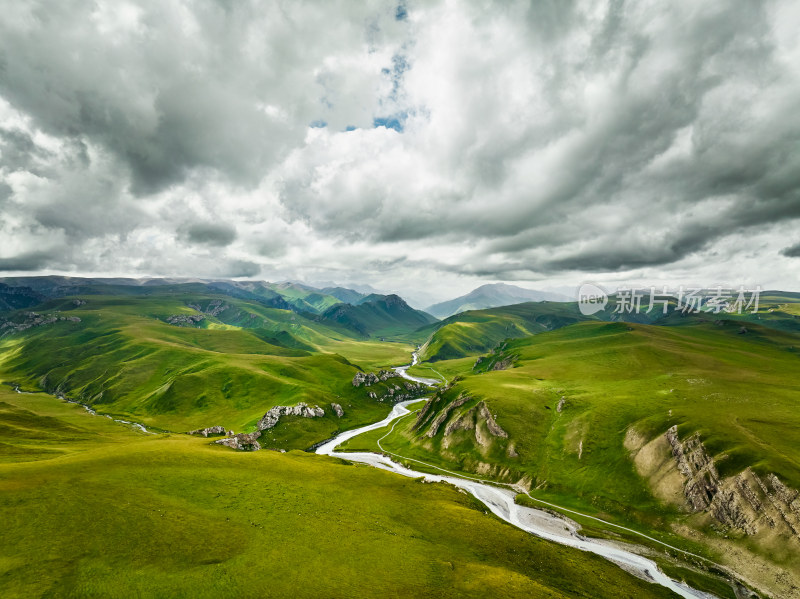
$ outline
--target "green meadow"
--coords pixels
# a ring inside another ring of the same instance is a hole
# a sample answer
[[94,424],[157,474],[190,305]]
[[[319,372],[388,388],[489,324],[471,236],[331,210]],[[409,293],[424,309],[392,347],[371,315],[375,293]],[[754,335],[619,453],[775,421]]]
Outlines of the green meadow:
[[[792,539],[777,539],[762,544],[732,532],[718,533],[715,527],[654,496],[654,481],[639,476],[625,438],[630,433],[649,441],[676,424],[681,437],[697,432],[716,461],[720,477],[733,476],[748,467],[760,475],[776,474],[788,487],[800,488],[800,394],[798,338],[791,333],[749,322],[744,333],[739,320],[692,319],[680,327],[589,321],[523,338],[503,341],[476,364],[475,356],[420,364],[412,370],[423,376],[435,369],[455,384],[437,394],[432,414],[465,395],[468,399],[455,413],[485,402],[509,439],[497,438],[486,446],[477,443],[474,431],[439,432],[431,438],[425,434],[427,425],[415,429],[415,418],[405,418],[381,444],[385,450],[442,468],[506,482],[520,482],[528,486],[532,497],[633,529],[680,548],[737,568],[744,554],[768,561],[773,568],[800,572],[800,561]],[[648,543],[617,528],[579,519],[594,534]],[[347,448],[377,450],[376,441],[387,431],[355,438]]]
[[[790,488],[800,488],[800,439],[797,304],[792,296],[766,295],[760,315],[677,314],[630,323],[583,317],[574,304],[535,302],[463,313],[433,324],[391,295],[348,307],[298,287],[215,292],[207,286],[188,284],[141,289],[87,288],[87,294],[46,300],[35,313],[60,319],[37,327],[29,309],[5,313],[0,358],[0,506],[8,530],[0,557],[0,596],[203,596],[233,591],[246,596],[283,596],[304,580],[299,596],[536,596],[571,597],[664,596],[665,591],[634,579],[602,560],[538,540],[500,522],[463,493],[300,451],[339,433],[384,418],[390,408],[389,391],[405,391],[401,378],[354,388],[353,375],[407,364],[419,344],[423,360],[410,373],[442,381],[418,423],[417,414],[347,442],[346,449],[386,450],[413,460],[415,469],[441,468],[526,488],[517,501],[562,511],[583,526],[585,534],[637,544],[675,578],[724,598],[733,592],[715,563],[739,572],[776,597],[789,587],[771,580],[800,573],[798,551],[783,537],[751,539],[687,511],[657,492],[662,480],[641,473],[630,440],[650,441],[676,425],[682,439],[697,432],[725,478],[748,469],[764,477],[774,474]],[[180,433],[213,425],[248,433],[270,407],[303,403],[325,409],[324,418],[284,417],[258,440],[267,451],[240,453]],[[103,416],[141,422],[159,434],[145,434]],[[476,414],[489,413],[506,436],[492,435]],[[285,298],[324,313],[280,308]],[[61,395],[97,410],[97,416],[55,397]],[[332,403],[342,405],[344,416],[336,417]]]
[[147,435],[44,394],[18,394],[4,388],[0,393],[0,423],[3,433],[0,449],[0,519],[3,523],[3,542],[0,546],[0,596],[7,597],[215,597],[228,594],[247,597],[594,597],[668,597],[670,592],[627,575],[623,570],[599,558],[539,540],[497,520],[471,498],[444,485],[430,485],[367,467],[297,451],[241,453],[211,445],[207,439],[171,434]]
[[[62,321],[0,338],[0,377],[29,391],[44,390],[80,401],[105,414],[139,422],[156,429],[180,432],[217,425],[238,431],[250,430],[270,407],[304,402],[326,408],[326,416],[291,428],[279,433],[286,448],[303,448],[343,430],[380,419],[386,406],[368,398],[366,389],[354,389],[349,382],[358,370],[371,371],[407,363],[413,347],[410,343],[355,338],[342,331],[299,314],[230,298],[198,295],[165,294],[155,297],[88,296],[86,304],[75,307],[72,299],[53,300],[40,307],[38,312],[80,318],[80,322]],[[176,326],[165,321],[172,316],[198,314],[190,305],[201,308],[204,319],[196,326]],[[336,418],[329,404],[338,402],[345,410],[344,418]],[[220,302],[221,310],[213,310],[213,302]],[[386,391],[383,383],[372,391]]]

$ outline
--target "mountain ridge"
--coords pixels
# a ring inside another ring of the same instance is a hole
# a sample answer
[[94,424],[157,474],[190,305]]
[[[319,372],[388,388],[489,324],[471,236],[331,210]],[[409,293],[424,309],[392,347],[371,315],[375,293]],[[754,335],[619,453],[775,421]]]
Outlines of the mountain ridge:
[[504,283],[496,283],[483,285],[462,296],[426,307],[425,311],[439,318],[445,318],[469,310],[479,310],[532,301],[571,301],[571,298],[561,294],[543,291],[532,290]]

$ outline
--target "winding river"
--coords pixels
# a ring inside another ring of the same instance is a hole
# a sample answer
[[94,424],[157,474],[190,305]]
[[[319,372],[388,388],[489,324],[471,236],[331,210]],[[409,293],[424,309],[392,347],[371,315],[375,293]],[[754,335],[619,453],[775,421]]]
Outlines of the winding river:
[[[129,421],[121,419],[116,419],[106,413],[101,415],[115,422],[129,426],[148,434],[157,434],[157,433],[149,430],[141,423]],[[61,393],[57,393],[51,394],[57,398],[71,404],[77,405],[82,407],[90,414],[96,416],[100,416],[94,409],[87,405],[77,401],[68,398]],[[14,385],[15,392],[19,394],[28,394],[28,392],[22,391],[18,385]]]
[[[709,599],[715,596],[697,590],[671,579],[659,570],[655,562],[625,549],[616,543],[579,536],[576,525],[570,521],[544,511],[515,504],[516,493],[512,490],[488,484],[477,479],[472,479],[456,475],[429,474],[411,469],[384,455],[368,452],[339,452],[335,449],[344,442],[366,432],[386,427],[412,412],[406,406],[422,400],[418,399],[397,403],[386,418],[378,422],[356,429],[344,432],[316,448],[316,454],[332,456],[369,465],[409,477],[417,478],[422,477],[429,482],[447,482],[468,492],[484,504],[494,514],[503,520],[538,537],[599,555],[618,565],[635,576],[668,588],[683,597]],[[407,373],[408,368],[418,362],[416,351],[412,358],[412,364],[394,369],[404,378],[429,385],[440,381],[415,377]]]

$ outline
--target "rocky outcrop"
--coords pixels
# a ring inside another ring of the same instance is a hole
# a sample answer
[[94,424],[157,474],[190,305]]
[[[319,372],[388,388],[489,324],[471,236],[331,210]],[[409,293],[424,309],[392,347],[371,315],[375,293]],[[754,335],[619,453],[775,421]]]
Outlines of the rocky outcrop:
[[257,451],[261,449],[261,447],[257,440],[261,435],[261,431],[257,431],[252,433],[242,433],[217,440],[213,443],[227,446],[236,450],[247,451]]
[[425,435],[428,439],[435,437],[443,424],[447,422],[444,432],[444,437],[448,437],[458,431],[474,431],[475,437],[478,444],[483,447],[488,447],[492,441],[490,437],[509,438],[509,434],[498,425],[485,402],[483,401],[453,417],[456,410],[473,398],[462,394],[455,400],[442,408],[433,420]]
[[[475,439],[479,446],[486,448],[490,446],[492,437],[504,438],[508,438],[508,433],[501,428],[496,422],[484,401],[482,401],[474,407],[462,413],[456,418],[450,421],[444,431],[444,436],[447,437],[460,430],[470,431],[474,431]],[[484,427],[489,432],[490,437],[487,437]]]
[[164,320],[169,324],[180,326],[195,326],[206,319],[202,314],[179,314],[177,315],[170,315]]
[[199,435],[205,437],[212,435],[226,435],[226,429],[222,426],[212,426],[207,428],[190,431],[186,434],[193,435]]
[[352,385],[355,387],[365,386],[367,387],[378,382],[377,376],[373,373],[369,373],[357,372],[352,381]]
[[478,408],[479,416],[485,420],[488,429],[491,434],[496,437],[507,438],[509,437],[508,433],[497,424],[493,416],[490,412],[485,402],[481,402],[477,407]]
[[[387,386],[386,391],[383,395],[378,395],[375,391],[371,390],[366,393],[368,397],[382,402],[386,401],[395,403],[418,397],[427,393],[429,389],[421,383],[406,381],[401,386],[397,384]],[[373,373],[369,373],[357,372],[352,381],[353,387],[370,387],[380,382],[385,382],[390,379],[399,377],[400,375],[394,371],[380,370],[377,374]]]
[[433,413],[433,407],[437,405],[443,400],[445,395],[459,379],[459,377],[455,377],[455,378],[438,389],[430,399],[428,399],[418,414],[415,422],[412,428],[415,430],[421,429]]
[[201,304],[195,303],[191,303],[187,304],[188,307],[212,317],[217,317],[222,312],[232,307],[221,300],[217,299],[210,301],[204,309]]
[[556,409],[558,413],[562,412],[566,404],[566,397],[562,396],[557,405]]
[[498,361],[492,366],[491,370],[495,371],[506,370],[512,367],[513,363],[513,357],[508,357]]
[[13,320],[0,321],[0,336],[22,331],[27,330],[31,328],[44,326],[59,322],[64,322],[81,323],[81,318],[73,316],[61,316],[59,312],[45,314],[41,314],[34,312],[25,312],[22,316],[21,320],[17,317]]
[[200,314],[178,314],[176,315],[170,315],[165,319],[167,323],[180,326],[192,326],[198,324],[206,318]]
[[373,373],[369,373],[357,372],[352,381],[352,385],[355,387],[363,386],[368,387],[379,382],[384,382],[389,379],[401,376],[395,371],[380,370],[377,374]]
[[268,411],[256,425],[259,430],[267,430],[272,428],[278,424],[279,420],[282,416],[299,416],[309,418],[323,417],[325,413],[323,409],[317,406],[313,407],[309,407],[306,403],[301,402],[295,406],[275,406]]
[[695,513],[707,513],[725,527],[738,530],[747,535],[752,536],[771,529],[778,533],[782,532],[800,541],[800,504],[798,491],[787,486],[773,472],[761,477],[749,467],[732,477],[720,478],[714,459],[708,452],[697,432],[682,441],[678,436],[677,427],[673,426],[665,433],[675,464],[683,479],[683,492],[688,508]]
[[678,437],[677,427],[673,426],[665,433],[678,469],[686,480],[684,490],[685,496],[693,511],[701,511],[709,508],[714,495],[718,492],[720,482],[713,460],[708,456],[697,432],[682,443]]
[[341,405],[337,403],[331,403],[331,408],[334,412],[338,418],[342,418],[344,415],[344,411]]

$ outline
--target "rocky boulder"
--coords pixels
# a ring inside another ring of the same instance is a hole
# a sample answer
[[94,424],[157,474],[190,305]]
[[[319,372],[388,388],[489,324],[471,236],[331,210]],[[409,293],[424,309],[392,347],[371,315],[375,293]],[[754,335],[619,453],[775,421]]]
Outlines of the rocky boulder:
[[294,406],[275,406],[268,411],[257,424],[258,430],[267,430],[272,428],[277,425],[282,416],[299,416],[309,418],[323,417],[325,413],[323,409],[317,406],[313,407],[309,407],[306,403],[302,402]]
[[257,440],[261,435],[261,431],[257,431],[253,433],[242,433],[217,440],[213,443],[227,446],[236,450],[247,451],[257,451],[261,449],[261,447]]
[[204,437],[207,437],[211,435],[225,435],[227,430],[222,426],[212,426],[207,428],[190,431],[186,434],[193,435],[200,435]]

